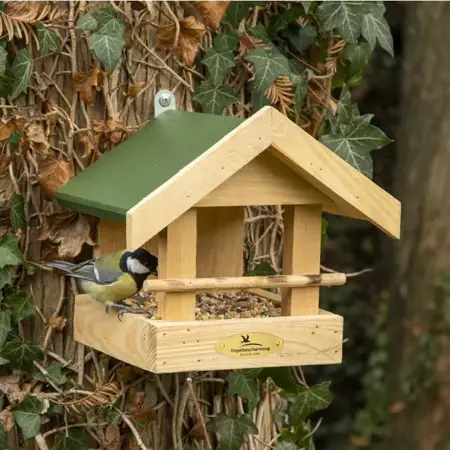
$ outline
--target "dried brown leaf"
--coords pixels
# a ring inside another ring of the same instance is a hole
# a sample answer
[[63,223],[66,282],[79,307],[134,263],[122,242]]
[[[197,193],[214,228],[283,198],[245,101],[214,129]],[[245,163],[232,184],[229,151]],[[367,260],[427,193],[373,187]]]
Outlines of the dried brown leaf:
[[126,95],[133,98],[136,98],[140,91],[144,88],[145,84],[144,82],[139,82],[131,86],[130,84],[127,88],[127,90]]
[[0,141],[8,140],[12,134],[16,131],[22,131],[26,122],[26,118],[21,116],[17,116],[11,118],[6,121],[0,123]]
[[130,409],[130,414],[136,423],[142,423],[147,424],[156,420],[156,413],[153,408],[142,409],[139,407],[133,407],[131,408]]
[[143,391],[137,391],[135,392],[131,391],[131,405],[135,407],[142,406],[144,401],[145,401],[146,393]]
[[0,174],[8,170],[8,167],[11,161],[13,160],[13,156],[9,156],[5,154],[1,154],[0,157]]
[[97,136],[100,142],[109,142],[115,144],[122,142],[125,137],[127,133],[122,124],[119,120],[115,120],[97,121],[93,120],[91,123],[92,129]]
[[39,181],[45,198],[48,200],[52,200],[58,188],[67,183],[74,175],[74,170],[72,164],[69,162],[52,158],[49,158],[41,162],[40,167]]
[[127,366],[120,367],[116,370],[116,374],[118,381],[125,382],[133,381],[134,380],[143,375],[143,370],[131,365],[125,365]]
[[197,423],[193,426],[191,430],[189,431],[188,436],[199,439],[205,439],[204,425],[199,421],[197,421]]
[[105,435],[105,439],[107,446],[106,445],[107,450],[120,450],[121,445],[120,444],[120,430],[118,426],[110,424],[106,429]]
[[221,21],[229,5],[229,1],[193,1],[189,3],[199,10],[203,17],[205,25],[215,30],[219,27]]
[[250,35],[246,34],[239,37],[239,53],[237,57],[242,58],[250,51],[256,48],[270,49],[271,47],[265,44],[264,44],[262,40]]
[[0,391],[4,393],[10,403],[14,403],[19,400],[21,392],[20,383],[22,378],[18,375],[6,375],[4,376],[0,376]]
[[89,157],[93,154],[98,151],[98,147],[95,144],[94,139],[91,139],[88,133],[84,133],[79,136],[79,142],[82,146],[83,147],[83,151],[82,158],[84,159]]
[[14,415],[11,411],[9,407],[0,412],[0,420],[3,424],[3,426],[6,432],[9,432],[15,425],[15,420]]
[[278,76],[265,91],[265,95],[274,106],[278,106],[281,112],[286,115],[290,112],[292,112],[292,108],[294,101],[294,85],[287,76]]
[[38,239],[41,241],[47,240],[58,246],[58,256],[62,259],[67,259],[75,257],[81,252],[82,248],[85,243],[91,246],[95,244],[90,237],[91,230],[88,218],[84,215],[67,211],[54,214],[48,218],[48,223],[44,222],[43,229]]
[[62,331],[65,327],[67,323],[67,318],[60,316],[56,316],[58,317],[51,317],[49,320],[49,326],[54,329],[58,331]]
[[180,30],[178,40],[175,49],[176,28],[175,24],[159,27],[157,33],[158,45],[163,48],[171,50],[174,49],[175,53],[180,56],[184,63],[188,66],[192,66],[197,53],[200,40],[206,31],[206,27],[193,16],[189,16],[179,22]]
[[48,1],[11,1],[7,3],[5,14],[10,18],[17,21],[33,24],[37,21],[42,20],[50,11],[51,7],[48,3]]
[[29,148],[34,151],[39,158],[45,158],[49,153],[49,143],[46,136],[43,125],[39,123],[35,123],[29,125],[25,130],[25,134],[27,139],[29,143]]
[[80,93],[80,97],[84,103],[89,105],[93,104],[94,98],[94,88],[98,91],[102,89],[104,78],[104,74],[99,68],[93,68],[88,74],[81,72],[77,72],[73,74],[72,81],[72,86],[75,91]]

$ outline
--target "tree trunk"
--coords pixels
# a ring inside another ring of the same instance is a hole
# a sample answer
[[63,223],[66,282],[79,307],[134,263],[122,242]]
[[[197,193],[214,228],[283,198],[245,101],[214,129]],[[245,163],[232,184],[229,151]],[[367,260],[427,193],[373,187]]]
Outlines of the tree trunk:
[[426,450],[443,449],[450,438],[448,419],[450,412],[450,394],[448,388],[450,377],[450,343],[446,334],[449,325],[446,314],[450,304],[450,297],[439,288],[443,277],[450,267],[450,175],[450,85],[447,78],[450,68],[450,27],[450,3],[416,2],[406,6],[404,65],[402,80],[403,89],[400,114],[401,118],[400,132],[397,144],[398,151],[396,195],[402,203],[402,235],[396,250],[392,301],[390,307],[390,374],[389,393],[390,415],[388,420],[389,450],[414,449]]

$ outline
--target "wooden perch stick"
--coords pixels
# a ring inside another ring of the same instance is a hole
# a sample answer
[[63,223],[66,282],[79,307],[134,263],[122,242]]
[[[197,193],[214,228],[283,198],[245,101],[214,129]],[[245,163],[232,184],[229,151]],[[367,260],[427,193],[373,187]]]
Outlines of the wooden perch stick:
[[305,275],[286,275],[251,277],[232,277],[210,278],[186,279],[171,279],[147,280],[144,285],[144,290],[152,292],[178,292],[201,291],[228,290],[237,290],[251,288],[264,288],[297,287],[320,286],[342,285],[346,282],[346,278],[345,274],[339,273],[331,274]]

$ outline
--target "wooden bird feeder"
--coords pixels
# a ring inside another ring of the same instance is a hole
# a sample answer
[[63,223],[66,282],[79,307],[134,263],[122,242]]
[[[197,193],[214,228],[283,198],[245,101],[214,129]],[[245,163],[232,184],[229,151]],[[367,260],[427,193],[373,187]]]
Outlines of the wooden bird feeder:
[[[127,313],[120,323],[114,314],[106,314],[104,306],[85,295],[77,295],[75,309],[75,340],[128,363],[156,373],[300,365],[334,364],[342,361],[343,317],[319,309],[319,287],[346,283],[344,274],[320,274],[321,216],[323,211],[369,221],[393,238],[399,238],[401,208],[398,201],[271,106],[265,107],[247,120],[237,118],[170,110],[163,112],[142,129],[78,175],[59,190],[56,197],[62,206],[99,217],[98,254],[124,249],[133,250],[143,245],[159,258],[159,280],[146,280],[145,291],[157,292],[159,321]],[[284,242],[283,275],[270,277],[243,277],[244,208],[249,205],[284,205]],[[280,287],[282,294],[281,317],[214,320],[195,320],[196,292],[255,288]]]

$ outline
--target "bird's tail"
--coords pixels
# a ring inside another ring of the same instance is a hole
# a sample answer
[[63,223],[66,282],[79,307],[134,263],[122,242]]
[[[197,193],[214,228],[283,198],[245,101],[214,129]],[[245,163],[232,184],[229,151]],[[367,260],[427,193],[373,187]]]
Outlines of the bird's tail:
[[66,273],[71,274],[76,267],[77,265],[73,263],[65,261],[55,260],[53,261],[47,261],[42,264],[45,266],[50,267]]

